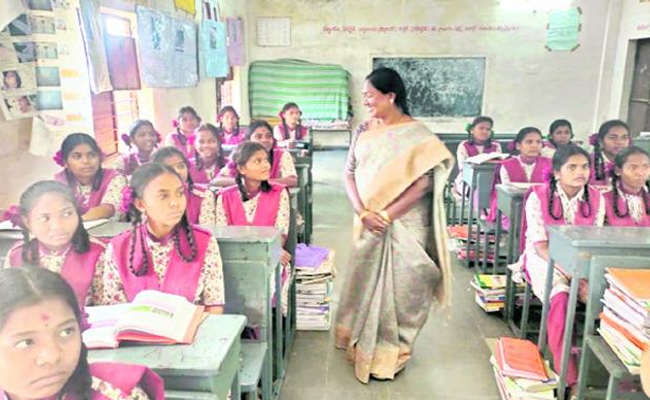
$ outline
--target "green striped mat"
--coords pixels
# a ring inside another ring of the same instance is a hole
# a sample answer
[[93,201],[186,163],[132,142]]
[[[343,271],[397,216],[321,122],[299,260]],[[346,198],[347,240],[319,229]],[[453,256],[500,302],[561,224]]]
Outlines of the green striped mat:
[[270,61],[258,61],[251,64],[249,74],[249,99],[252,118],[276,116],[286,102],[294,102],[298,104],[303,113],[302,119],[321,120],[347,120],[349,116],[350,99],[349,92],[349,73],[338,65],[316,64],[300,60],[283,59]]

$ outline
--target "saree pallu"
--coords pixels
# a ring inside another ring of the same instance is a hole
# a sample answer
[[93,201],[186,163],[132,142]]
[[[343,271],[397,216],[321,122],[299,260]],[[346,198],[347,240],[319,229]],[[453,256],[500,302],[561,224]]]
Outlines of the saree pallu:
[[384,234],[378,236],[366,230],[355,217],[355,235],[344,287],[337,317],[336,334],[336,346],[347,351],[348,360],[354,363],[356,378],[366,384],[371,376],[382,379],[392,379],[404,366],[410,357],[415,340],[426,320],[434,302],[442,308],[450,305],[451,272],[447,241],[445,209],[443,203],[443,191],[454,162],[452,155],[438,138],[419,122],[411,122],[365,132],[360,135],[353,151],[356,160],[355,179],[361,200],[367,209],[378,211],[391,204],[412,184],[424,175],[432,175],[432,190],[418,201],[405,215],[395,220]]

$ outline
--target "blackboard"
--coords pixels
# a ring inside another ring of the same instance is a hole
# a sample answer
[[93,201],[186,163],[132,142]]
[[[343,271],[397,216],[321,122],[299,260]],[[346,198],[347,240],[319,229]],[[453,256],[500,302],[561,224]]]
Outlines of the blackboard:
[[412,116],[429,118],[440,117],[474,117],[481,114],[483,97],[486,59],[482,57],[448,58],[418,57],[375,57],[373,61],[373,68],[386,67],[395,69],[403,79],[406,87],[408,104]]

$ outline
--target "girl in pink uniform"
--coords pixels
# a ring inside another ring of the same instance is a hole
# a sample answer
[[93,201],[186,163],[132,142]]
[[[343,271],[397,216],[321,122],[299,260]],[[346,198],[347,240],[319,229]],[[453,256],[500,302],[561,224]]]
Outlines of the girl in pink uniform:
[[21,196],[17,217],[14,221],[22,228],[23,240],[14,245],[6,257],[5,267],[21,267],[27,265],[40,266],[62,275],[73,289],[80,305],[86,305],[90,297],[91,282],[99,259],[105,248],[103,243],[90,237],[84,227],[74,198],[68,187],[57,181],[40,181],[27,188]]
[[132,221],[132,228],[113,238],[107,247],[93,282],[94,304],[111,304],[132,301],[137,294],[144,290],[156,290],[185,297],[188,301],[206,306],[209,311],[218,313],[223,310],[224,300],[222,265],[217,243],[211,232],[190,223],[185,212],[187,202],[184,182],[172,168],[162,164],[154,163],[139,167],[133,175],[129,188],[125,191],[122,205]]
[[650,157],[645,150],[633,146],[620,151],[615,158],[614,167],[611,171],[611,189],[603,194],[606,205],[606,225],[614,226],[645,227],[650,227],[650,187],[648,181],[650,177]]
[[161,378],[144,366],[109,363],[104,362],[89,364],[87,360],[87,350],[81,339],[82,323],[82,314],[73,291],[61,276],[43,268],[27,267],[0,270],[0,351],[0,400],[19,399],[66,400],[161,400],[165,399],[163,382]]

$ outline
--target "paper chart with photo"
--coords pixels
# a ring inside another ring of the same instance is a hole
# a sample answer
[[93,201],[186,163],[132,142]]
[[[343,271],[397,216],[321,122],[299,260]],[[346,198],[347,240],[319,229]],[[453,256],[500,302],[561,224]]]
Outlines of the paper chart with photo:
[[150,87],[183,87],[196,85],[198,81],[197,58],[196,25],[190,22],[172,17],[162,12],[144,7],[137,7],[138,25],[138,44],[140,51],[140,58],[141,74],[144,84]]
[[36,87],[35,69],[33,64],[7,64],[0,67],[0,89],[3,94],[11,94],[19,91],[28,90],[35,91]]
[[203,76],[209,78],[218,78],[228,76],[229,71],[227,47],[226,46],[226,24],[221,22],[217,22],[210,20],[205,20],[201,22],[200,43],[201,60],[203,61]]
[[185,87],[197,85],[198,81],[197,46],[197,28],[194,23],[172,17],[172,27],[174,34],[174,45],[172,59],[174,68],[171,69],[172,77],[172,81],[175,87]]
[[[60,69],[61,59],[69,55],[68,44],[73,42],[73,26],[69,21],[74,21],[75,11],[69,0],[25,0],[27,11],[9,24],[0,36],[0,69],[3,82],[0,86],[0,106],[7,119],[24,118],[32,115],[38,111],[52,113],[48,118],[65,123],[63,96],[61,90],[61,80]],[[17,80],[22,88],[31,90],[25,96],[16,95],[15,89],[5,84],[4,79],[14,86]],[[16,69],[18,77],[12,71]],[[14,69],[17,62],[20,66]]]
[[0,107],[6,119],[9,120],[31,117],[36,115],[37,109],[36,105],[37,99],[36,91],[22,90],[12,93],[3,93],[0,99]]

